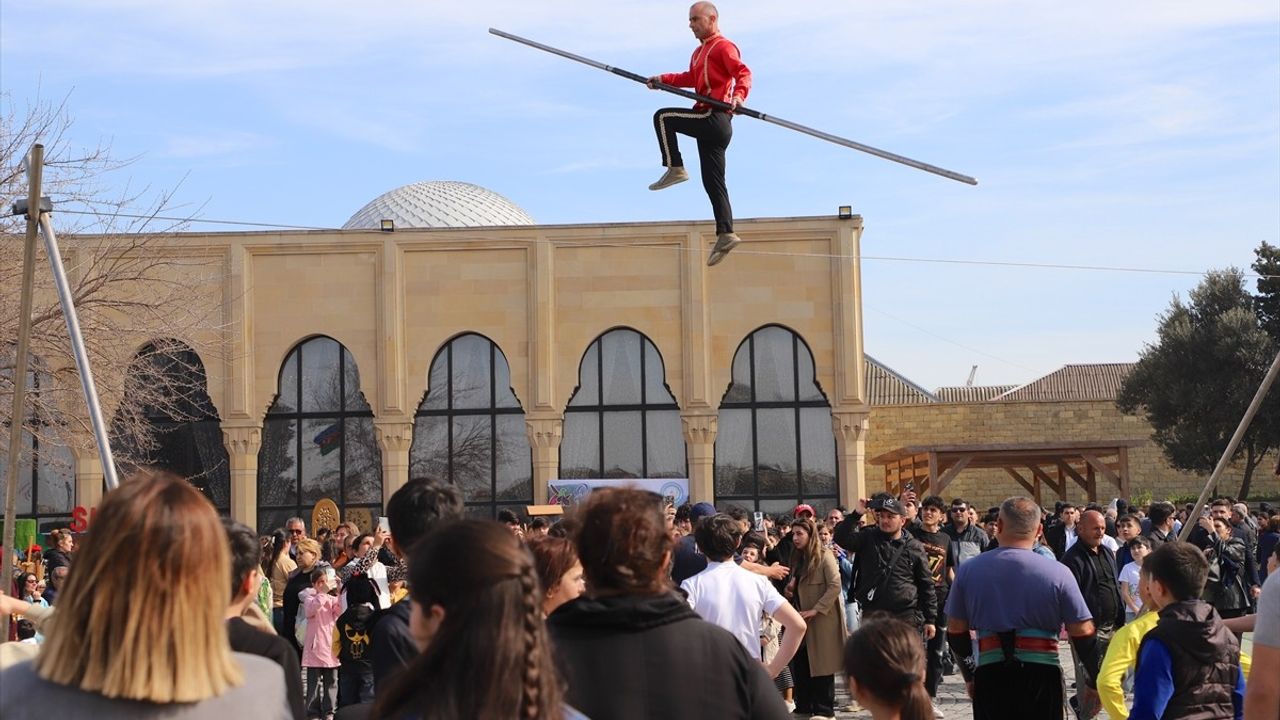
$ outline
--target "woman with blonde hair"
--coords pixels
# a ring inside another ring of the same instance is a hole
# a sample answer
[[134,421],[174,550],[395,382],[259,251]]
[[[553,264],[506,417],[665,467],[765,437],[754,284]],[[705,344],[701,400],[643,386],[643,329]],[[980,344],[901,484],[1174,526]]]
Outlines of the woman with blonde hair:
[[791,536],[794,548],[791,556],[792,578],[787,587],[787,595],[808,626],[802,645],[793,658],[791,666],[795,689],[796,713],[811,713],[815,719],[834,717],[834,675],[842,669],[845,623],[845,612],[840,597],[841,579],[836,557],[820,540],[815,521],[809,517],[799,517],[791,523]]
[[41,653],[34,661],[17,664],[0,673],[0,716],[8,720],[40,719],[49,717],[136,718],[291,718],[281,667],[268,659],[231,652],[224,620],[228,602],[226,578],[230,575],[229,546],[217,513],[201,493],[183,479],[164,473],[143,471],[105,495],[61,594],[57,615],[49,621]]

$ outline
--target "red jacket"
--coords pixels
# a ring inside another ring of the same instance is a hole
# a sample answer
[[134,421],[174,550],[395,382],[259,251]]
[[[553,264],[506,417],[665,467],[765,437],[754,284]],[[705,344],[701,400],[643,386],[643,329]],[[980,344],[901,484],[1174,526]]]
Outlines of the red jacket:
[[[751,71],[741,60],[739,50],[735,44],[719,34],[714,34],[703,41],[693,53],[688,71],[680,73],[667,73],[660,76],[662,82],[672,86],[693,88],[695,92],[729,103],[734,98],[744,102],[751,88]],[[708,105],[698,101],[694,106],[695,111],[708,109]]]

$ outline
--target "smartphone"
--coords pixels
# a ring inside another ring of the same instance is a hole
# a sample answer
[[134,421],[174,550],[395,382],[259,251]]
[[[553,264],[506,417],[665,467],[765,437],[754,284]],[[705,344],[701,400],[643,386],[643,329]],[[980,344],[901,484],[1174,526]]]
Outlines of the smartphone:
[[764,519],[764,513],[760,511],[755,511],[753,514],[753,530],[759,532],[765,530]]
[[905,485],[905,491],[910,492],[914,492],[915,488],[913,481],[908,481]]
[[390,530],[388,517],[384,516],[379,516],[377,524],[380,530],[386,533],[390,533]]

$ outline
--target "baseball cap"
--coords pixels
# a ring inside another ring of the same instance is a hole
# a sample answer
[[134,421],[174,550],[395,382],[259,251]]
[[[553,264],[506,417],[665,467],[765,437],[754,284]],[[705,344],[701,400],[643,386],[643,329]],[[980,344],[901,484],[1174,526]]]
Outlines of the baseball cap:
[[897,499],[890,497],[887,498],[874,500],[871,504],[870,509],[874,511],[887,511],[904,517],[907,515],[907,511]]
[[700,502],[693,505],[690,511],[690,521],[695,524],[702,518],[711,516],[717,513],[716,508],[711,503],[705,502]]
[[792,513],[795,517],[799,517],[801,512],[808,512],[811,517],[816,517],[816,512],[812,506],[808,504],[798,504]]

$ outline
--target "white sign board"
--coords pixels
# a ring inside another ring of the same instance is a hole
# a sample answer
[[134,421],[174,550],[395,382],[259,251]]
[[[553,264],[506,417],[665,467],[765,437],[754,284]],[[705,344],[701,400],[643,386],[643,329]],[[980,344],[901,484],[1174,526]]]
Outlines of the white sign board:
[[656,493],[670,500],[678,507],[689,499],[688,478],[668,479],[593,479],[551,480],[548,484],[548,504],[570,507],[580,503],[594,488],[609,487],[632,487]]

